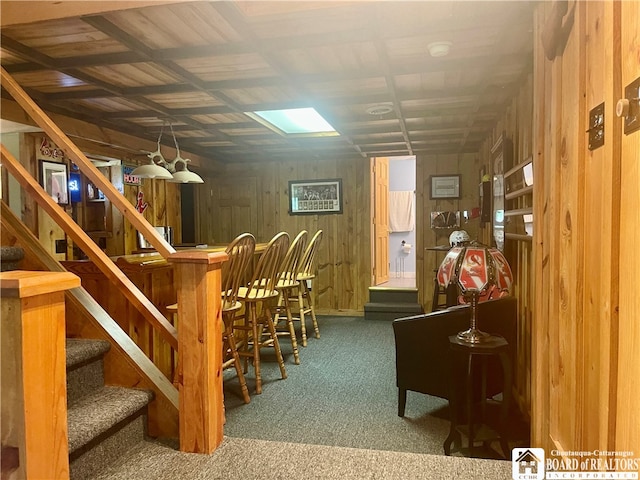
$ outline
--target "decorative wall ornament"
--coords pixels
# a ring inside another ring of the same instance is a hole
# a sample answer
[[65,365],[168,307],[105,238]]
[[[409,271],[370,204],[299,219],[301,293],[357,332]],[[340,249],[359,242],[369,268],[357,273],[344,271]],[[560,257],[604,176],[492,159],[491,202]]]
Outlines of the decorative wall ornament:
[[137,199],[136,208],[138,212],[142,214],[147,209],[148,205],[148,203],[143,201],[144,193],[140,190],[137,195]]

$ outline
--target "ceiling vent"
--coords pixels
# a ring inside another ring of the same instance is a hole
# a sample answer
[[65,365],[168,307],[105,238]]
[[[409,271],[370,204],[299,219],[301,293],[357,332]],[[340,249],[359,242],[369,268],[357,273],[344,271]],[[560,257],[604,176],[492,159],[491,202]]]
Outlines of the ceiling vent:
[[367,114],[374,116],[381,116],[389,113],[393,111],[393,107],[391,105],[385,104],[377,104],[369,107],[365,110]]
[[450,48],[452,46],[452,42],[446,41],[436,41],[438,42],[433,42],[427,45],[429,52],[432,57],[440,57],[445,56],[449,54]]

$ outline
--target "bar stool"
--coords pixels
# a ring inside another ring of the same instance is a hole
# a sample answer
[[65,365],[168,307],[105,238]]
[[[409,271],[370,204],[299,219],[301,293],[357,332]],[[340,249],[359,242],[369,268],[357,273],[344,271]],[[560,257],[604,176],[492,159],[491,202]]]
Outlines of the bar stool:
[[[236,370],[243,397],[245,403],[250,403],[250,398],[238,352],[237,344],[233,332],[233,324],[235,320],[236,313],[242,308],[242,304],[238,301],[238,292],[248,266],[251,262],[255,249],[255,239],[251,233],[243,233],[234,239],[225,250],[229,259],[222,265],[222,283],[221,292],[222,300],[221,304],[223,325],[222,340],[222,370],[228,369],[233,366]],[[177,328],[177,303],[166,307],[167,311],[172,314],[173,322]]]
[[[233,329],[244,331],[244,342],[237,352],[244,360],[244,372],[247,372],[248,358],[252,358],[256,377],[256,393],[260,394],[262,390],[260,355],[260,349],[266,347],[274,347],[282,379],[286,379],[287,375],[272,315],[272,304],[276,301],[278,294],[276,287],[280,267],[289,245],[289,235],[285,232],[280,232],[272,238],[261,255],[248,285],[240,287],[238,293],[238,301],[244,305],[244,324],[239,325],[234,323]],[[263,327],[267,327],[265,333],[268,338],[263,338]]]
[[[299,364],[300,362],[296,336],[291,309],[291,303],[290,299],[292,290],[299,288],[300,284],[298,278],[300,263],[305,247],[308,232],[304,229],[295,237],[288,250],[282,263],[276,287],[279,293],[277,305],[274,310],[275,316],[274,324],[275,323],[278,335],[290,335],[295,364]],[[286,317],[286,330],[278,329],[279,318],[283,315]]]
[[242,304],[238,299],[239,288],[245,277],[247,269],[252,260],[255,249],[255,237],[249,233],[244,233],[235,238],[229,245],[226,250],[229,260],[222,265],[222,317],[224,325],[223,334],[223,353],[222,366],[223,370],[234,366],[236,371],[245,403],[250,403],[250,398],[239,355],[237,343],[233,331],[233,325],[238,311],[242,308]]
[[300,262],[299,272],[297,278],[299,285],[291,290],[291,294],[289,300],[298,302],[298,317],[294,317],[294,320],[299,320],[301,324],[302,345],[306,347],[307,345],[306,324],[305,315],[310,314],[311,316],[316,338],[320,338],[320,334],[316,317],[311,288],[309,284],[316,276],[316,272],[317,268],[316,263],[317,254],[323,234],[323,230],[318,230],[308,244]]

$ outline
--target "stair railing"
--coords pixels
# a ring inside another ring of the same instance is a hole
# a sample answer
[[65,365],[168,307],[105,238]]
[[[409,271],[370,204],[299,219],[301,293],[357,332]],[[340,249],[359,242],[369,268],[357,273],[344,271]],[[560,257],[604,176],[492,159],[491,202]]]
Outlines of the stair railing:
[[[67,336],[83,337],[85,332],[87,337],[104,339],[110,342],[112,355],[117,357],[119,363],[125,362],[133,367],[134,373],[130,372],[123,378],[119,369],[109,369],[105,374],[105,379],[111,384],[148,389],[154,391],[154,399],[148,407],[149,425],[148,433],[152,436],[174,438],[179,435],[178,426],[179,393],[174,386],[133,340],[88,292],[82,287],[72,288],[65,292]],[[0,200],[0,227],[2,231],[2,239],[5,244],[19,244],[25,253],[24,262],[33,269],[54,272],[65,272],[64,266],[40,243],[38,239],[14,213],[3,200]],[[63,353],[59,352],[58,357],[64,357]]]
[[180,405],[180,447],[184,452],[211,453],[222,440],[223,418],[221,359],[221,308],[220,304],[221,266],[228,257],[223,253],[193,252],[177,253],[120,192],[108,181],[82,152],[42,110],[4,69],[0,67],[2,85],[23,109],[65,153],[139,232],[144,236],[163,257],[175,263],[178,293],[178,315],[181,320],[181,338],[179,342],[176,329],[93,241],[62,209],[2,144],[1,149],[2,162],[26,191],[78,245],[111,282],[115,284],[142,315],[178,353]]

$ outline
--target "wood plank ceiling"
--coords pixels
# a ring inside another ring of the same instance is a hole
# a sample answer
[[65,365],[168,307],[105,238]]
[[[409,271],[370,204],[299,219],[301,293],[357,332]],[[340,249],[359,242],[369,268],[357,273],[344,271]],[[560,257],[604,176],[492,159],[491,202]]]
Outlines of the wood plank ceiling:
[[[155,141],[164,122],[171,122],[182,150],[224,162],[327,157],[348,159],[428,153],[476,152],[532,66],[532,2],[254,2],[200,1],[158,5],[3,27],[1,34],[2,65],[46,111],[70,116],[104,127]],[[243,112],[313,106],[340,132],[338,137],[288,139],[251,119]],[[432,58],[426,45],[442,40],[452,42],[449,55]],[[367,109],[381,105],[391,107],[387,114],[368,114]],[[174,146],[170,136],[165,135],[162,142]]]

